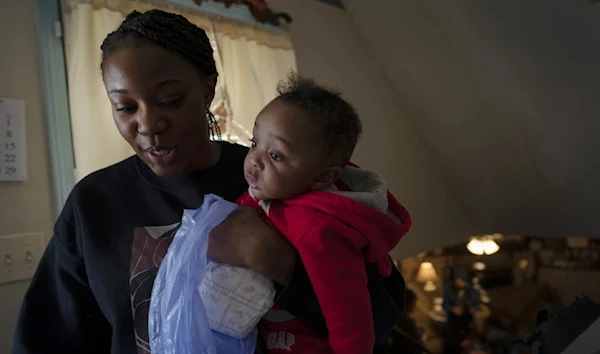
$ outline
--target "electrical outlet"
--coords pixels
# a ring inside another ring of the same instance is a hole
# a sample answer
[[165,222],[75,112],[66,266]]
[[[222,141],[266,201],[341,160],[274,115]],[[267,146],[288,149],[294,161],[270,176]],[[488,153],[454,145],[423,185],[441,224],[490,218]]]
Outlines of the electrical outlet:
[[4,236],[0,237],[0,284],[8,283],[31,279],[36,269],[44,250],[44,240],[43,233],[30,233],[24,234]]

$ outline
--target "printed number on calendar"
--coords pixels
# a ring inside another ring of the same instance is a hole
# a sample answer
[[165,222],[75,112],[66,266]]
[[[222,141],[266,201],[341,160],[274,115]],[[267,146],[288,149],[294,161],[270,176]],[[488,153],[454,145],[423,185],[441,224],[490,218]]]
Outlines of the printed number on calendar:
[[17,170],[16,167],[12,166],[7,166],[6,168],[5,166],[4,173],[6,175],[12,175],[16,174]]
[[12,163],[16,162],[16,155],[14,154],[5,154],[4,157],[4,162],[7,163]]

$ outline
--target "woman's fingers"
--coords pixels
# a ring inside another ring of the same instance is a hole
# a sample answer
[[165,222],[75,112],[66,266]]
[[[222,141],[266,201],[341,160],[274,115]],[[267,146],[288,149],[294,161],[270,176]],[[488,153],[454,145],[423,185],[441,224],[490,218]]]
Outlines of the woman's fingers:
[[232,214],[209,233],[208,257],[217,262],[231,265],[251,268],[276,281],[283,284],[287,283],[288,278],[295,261],[295,249],[282,235],[267,225],[257,211],[250,207],[240,207],[239,211]]

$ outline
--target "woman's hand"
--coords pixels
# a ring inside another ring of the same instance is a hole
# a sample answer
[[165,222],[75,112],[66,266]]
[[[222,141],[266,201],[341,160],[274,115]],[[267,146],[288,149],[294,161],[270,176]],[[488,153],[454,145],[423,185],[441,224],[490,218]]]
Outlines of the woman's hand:
[[230,265],[250,268],[266,276],[283,285],[287,285],[293,269],[296,257],[296,252],[294,248],[284,237],[267,225],[253,208],[247,207],[240,207],[240,211],[232,214],[209,233],[208,257],[217,262]]

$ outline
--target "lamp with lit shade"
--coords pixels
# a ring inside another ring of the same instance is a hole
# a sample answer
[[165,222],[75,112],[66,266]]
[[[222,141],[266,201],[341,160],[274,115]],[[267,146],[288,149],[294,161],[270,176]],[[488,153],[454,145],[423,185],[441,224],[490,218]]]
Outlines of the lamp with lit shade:
[[416,281],[420,283],[424,284],[423,289],[429,292],[436,291],[438,287],[434,284],[437,279],[437,273],[431,262],[422,262],[416,276]]
[[469,252],[476,255],[491,255],[499,251],[500,247],[494,240],[492,237],[487,237],[481,238],[473,237],[466,246]]

